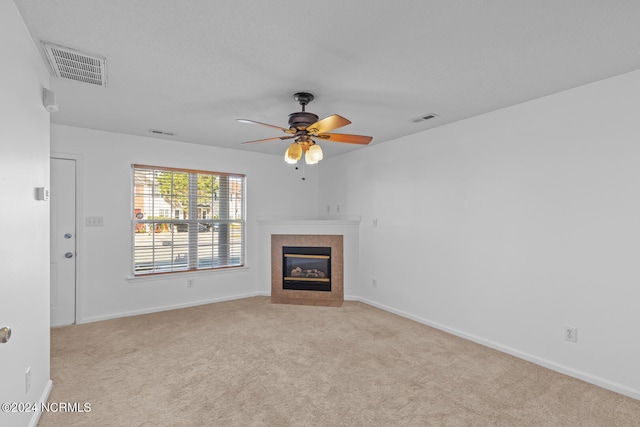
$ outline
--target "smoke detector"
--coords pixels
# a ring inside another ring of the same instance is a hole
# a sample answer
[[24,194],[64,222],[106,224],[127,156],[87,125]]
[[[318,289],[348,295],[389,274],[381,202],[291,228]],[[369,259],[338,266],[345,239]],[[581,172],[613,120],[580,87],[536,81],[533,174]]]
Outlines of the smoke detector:
[[106,70],[106,58],[81,52],[77,50],[47,42],[42,42],[43,47],[54,75],[59,77],[103,87],[107,87]]

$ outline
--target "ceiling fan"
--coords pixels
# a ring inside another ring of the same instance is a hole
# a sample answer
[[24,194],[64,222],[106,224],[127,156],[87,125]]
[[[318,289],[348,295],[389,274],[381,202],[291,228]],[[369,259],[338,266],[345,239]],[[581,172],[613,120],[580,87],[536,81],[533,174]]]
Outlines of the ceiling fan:
[[304,156],[306,164],[315,164],[323,158],[321,147],[317,145],[313,138],[335,142],[366,145],[373,139],[369,136],[348,134],[326,133],[333,130],[347,125],[351,123],[348,119],[335,114],[319,120],[316,114],[305,111],[305,106],[315,98],[311,93],[299,92],[293,95],[294,99],[301,105],[302,111],[289,114],[289,128],[285,128],[255,121],[246,119],[236,119],[242,123],[255,124],[281,130],[288,135],[244,142],[244,144],[281,140],[294,139],[293,143],[289,146],[285,154],[285,162],[294,164]]

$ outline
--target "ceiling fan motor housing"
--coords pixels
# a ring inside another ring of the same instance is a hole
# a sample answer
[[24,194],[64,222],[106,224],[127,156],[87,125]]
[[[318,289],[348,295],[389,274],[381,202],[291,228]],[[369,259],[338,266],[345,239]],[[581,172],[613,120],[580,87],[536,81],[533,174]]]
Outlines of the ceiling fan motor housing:
[[289,114],[289,128],[294,128],[300,131],[305,129],[312,124],[317,122],[319,118],[317,115],[309,112],[297,112]]

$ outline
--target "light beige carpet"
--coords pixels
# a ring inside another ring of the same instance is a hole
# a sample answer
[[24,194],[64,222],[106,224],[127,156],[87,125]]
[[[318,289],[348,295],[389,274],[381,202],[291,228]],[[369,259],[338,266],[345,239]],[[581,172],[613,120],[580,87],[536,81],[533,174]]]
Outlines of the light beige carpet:
[[430,426],[640,426],[640,402],[360,303],[347,302],[340,308],[270,304],[265,296],[51,330],[53,389],[48,402],[90,402],[90,413],[44,413],[39,426]]

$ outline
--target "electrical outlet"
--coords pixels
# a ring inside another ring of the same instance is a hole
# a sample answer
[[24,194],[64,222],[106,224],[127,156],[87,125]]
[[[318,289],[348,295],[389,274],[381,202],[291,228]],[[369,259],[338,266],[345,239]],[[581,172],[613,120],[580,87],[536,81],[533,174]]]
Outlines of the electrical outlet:
[[378,226],[378,222],[377,218],[374,218],[372,221],[373,227],[377,227]]
[[25,371],[25,394],[29,392],[31,385],[31,369],[29,366]]
[[187,287],[190,288],[194,287],[194,280],[192,279],[188,279],[187,282]]
[[577,343],[577,328],[570,327],[566,326],[565,329],[564,334],[565,340],[570,342]]
[[372,287],[377,287],[377,281],[376,279],[372,279]]
[[340,206],[338,203],[336,206],[336,213],[339,213],[340,211]]

